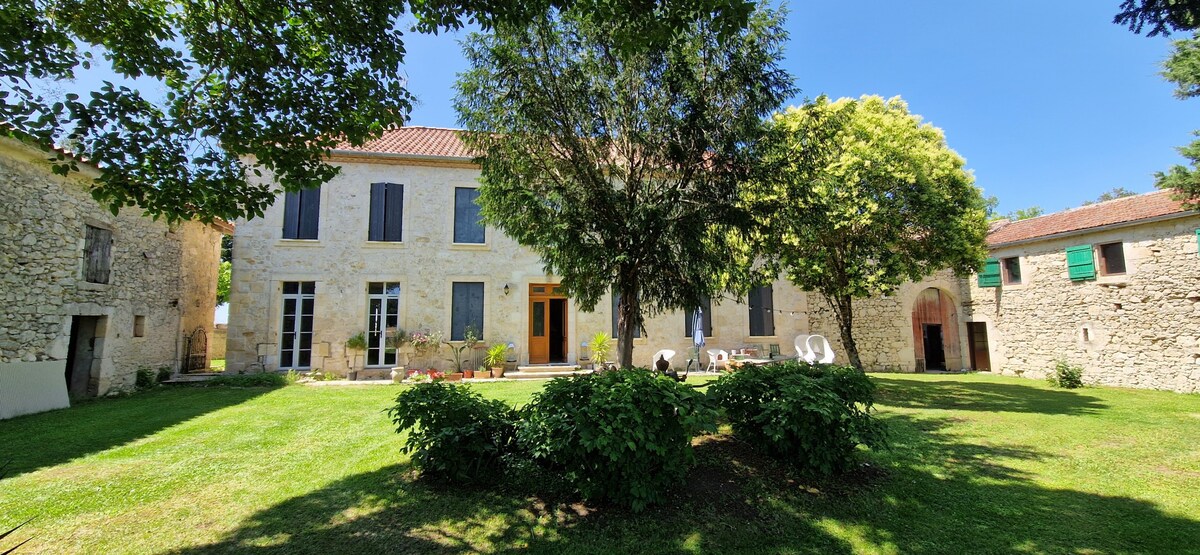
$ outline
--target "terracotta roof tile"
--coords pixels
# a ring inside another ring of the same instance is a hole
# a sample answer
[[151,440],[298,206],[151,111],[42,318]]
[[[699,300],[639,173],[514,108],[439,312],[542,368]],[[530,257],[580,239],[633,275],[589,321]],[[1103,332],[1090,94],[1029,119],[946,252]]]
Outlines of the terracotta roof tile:
[[389,129],[379,138],[357,147],[344,142],[335,147],[335,151],[375,153],[456,158],[473,158],[472,154],[458,137],[462,130],[419,126],[410,126]]
[[987,237],[988,245],[994,246],[1070,232],[1129,222],[1133,222],[1187,211],[1180,202],[1172,199],[1173,191],[1159,191],[1150,193],[1122,198],[1001,225],[993,228]]

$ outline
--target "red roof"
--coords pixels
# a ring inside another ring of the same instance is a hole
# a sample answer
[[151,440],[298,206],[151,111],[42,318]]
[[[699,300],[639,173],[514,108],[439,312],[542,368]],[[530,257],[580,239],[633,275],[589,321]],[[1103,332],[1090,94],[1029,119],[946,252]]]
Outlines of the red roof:
[[1144,220],[1188,211],[1178,201],[1171,199],[1175,191],[1160,191],[1139,195],[1126,197],[996,226],[992,229],[987,237],[987,243],[992,246],[1022,241],[1064,233]]
[[334,151],[411,155],[425,157],[474,158],[459,138],[461,130],[419,126],[389,128],[380,138],[372,140],[361,146],[355,147],[346,142],[339,143]]

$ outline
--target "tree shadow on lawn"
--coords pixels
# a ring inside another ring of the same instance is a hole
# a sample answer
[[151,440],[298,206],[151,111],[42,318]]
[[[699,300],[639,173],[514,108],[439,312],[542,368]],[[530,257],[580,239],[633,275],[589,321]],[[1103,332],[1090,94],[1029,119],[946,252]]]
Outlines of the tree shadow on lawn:
[[1165,514],[1146,501],[1043,487],[1013,463],[1041,460],[1047,455],[1032,449],[965,443],[953,434],[952,419],[918,419],[895,415],[888,418],[897,435],[893,450],[868,456],[869,463],[837,479],[814,479],[756,453],[745,444],[724,434],[697,440],[697,466],[690,471],[688,483],[661,505],[642,513],[507,490],[477,490],[414,479],[408,465],[396,465],[351,477],[260,511],[219,542],[177,550],[180,555],[238,552],[273,553],[442,553],[524,551],[536,553],[840,553],[873,552],[926,553],[1097,552],[1179,552],[1200,547],[1200,522]]
[[1026,385],[970,381],[966,379],[939,381],[918,381],[886,378],[879,375],[871,375],[872,379],[879,385],[875,402],[880,405],[906,408],[1014,412],[1074,415],[1095,413],[1107,407],[1099,398],[1074,391],[1043,389]]
[[89,400],[66,409],[19,417],[0,422],[0,459],[11,461],[7,476],[14,476],[62,463],[128,443],[213,411],[242,403],[268,392],[271,388],[215,388],[181,387],[159,389],[121,398]]

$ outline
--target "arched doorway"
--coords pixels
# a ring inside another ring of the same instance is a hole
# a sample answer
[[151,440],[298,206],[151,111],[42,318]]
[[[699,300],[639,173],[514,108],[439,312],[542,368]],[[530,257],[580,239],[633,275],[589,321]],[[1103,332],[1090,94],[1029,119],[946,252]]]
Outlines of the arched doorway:
[[912,313],[914,345],[917,371],[932,370],[961,370],[961,355],[956,307],[953,300],[945,293],[939,289],[931,287],[921,291],[914,303]]

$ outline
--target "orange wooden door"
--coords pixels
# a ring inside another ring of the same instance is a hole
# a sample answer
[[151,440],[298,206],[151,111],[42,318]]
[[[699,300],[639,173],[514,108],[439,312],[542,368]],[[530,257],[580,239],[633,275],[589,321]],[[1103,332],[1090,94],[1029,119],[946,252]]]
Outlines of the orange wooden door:
[[530,306],[529,364],[544,364],[549,362],[549,348],[548,323],[549,299],[545,297],[531,297]]

